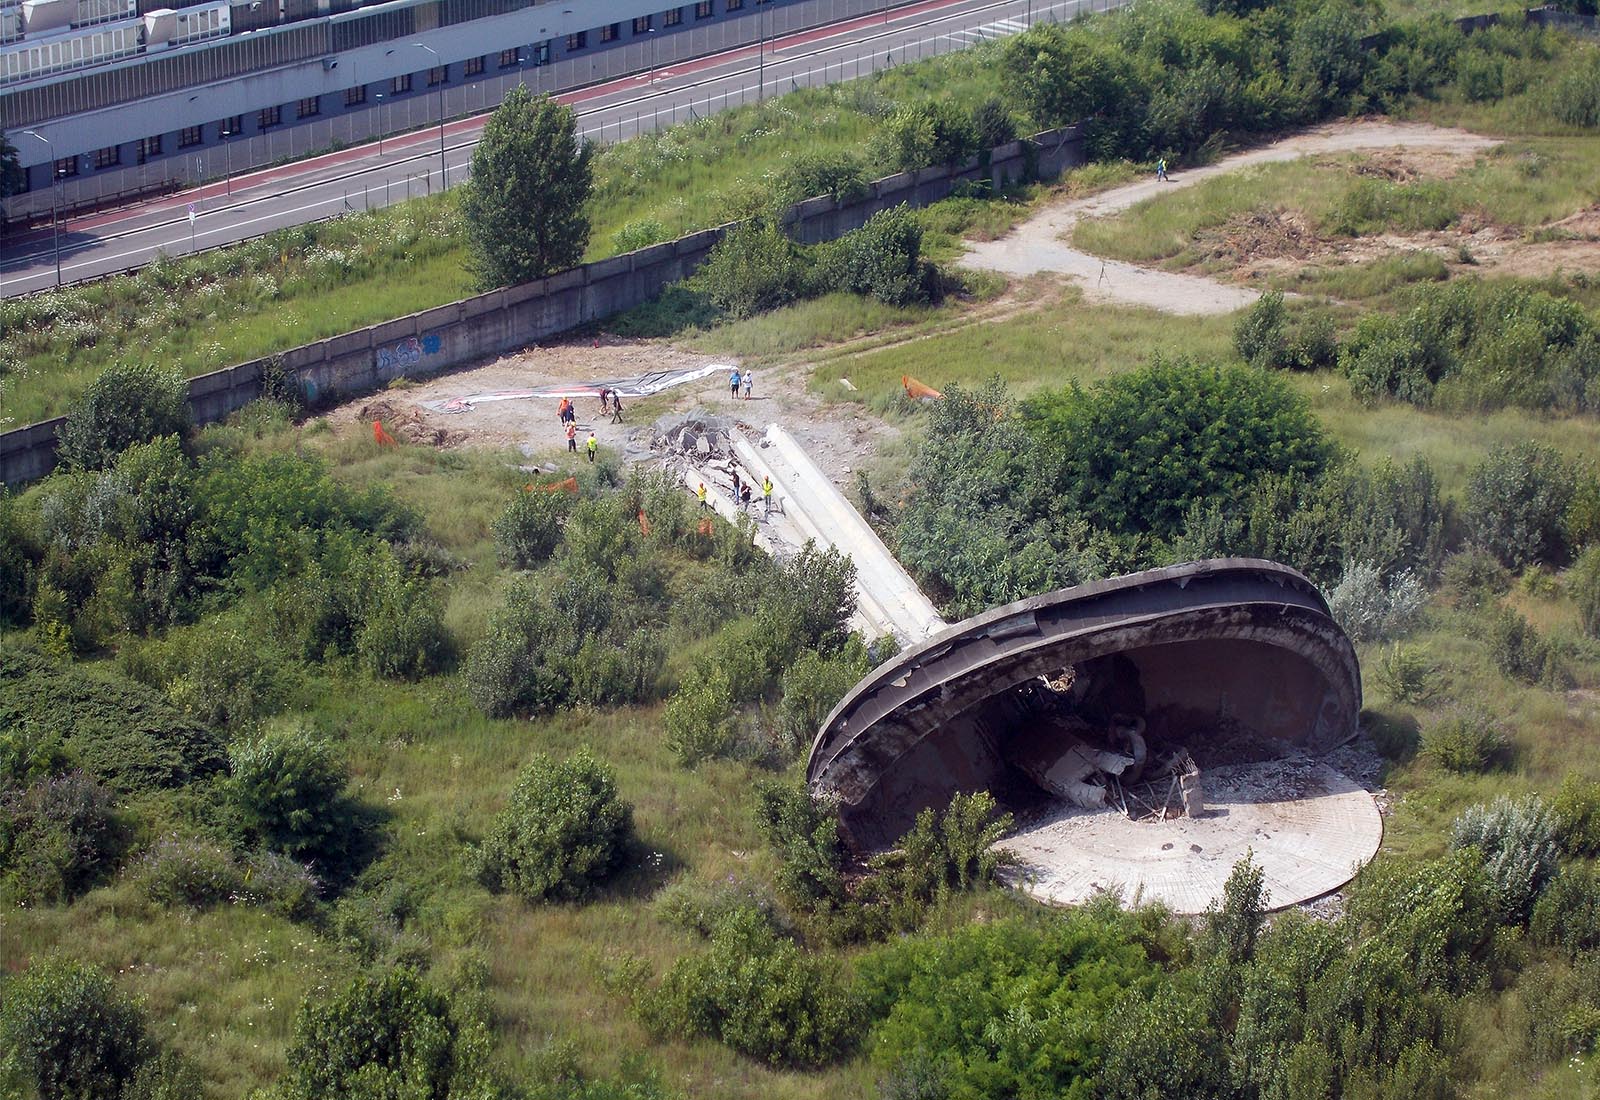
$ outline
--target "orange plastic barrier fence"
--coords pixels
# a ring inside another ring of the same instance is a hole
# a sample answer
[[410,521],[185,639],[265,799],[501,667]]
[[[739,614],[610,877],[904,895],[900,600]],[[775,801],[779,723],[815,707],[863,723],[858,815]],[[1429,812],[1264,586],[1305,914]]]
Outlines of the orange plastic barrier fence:
[[927,401],[942,399],[942,393],[907,375],[902,377],[902,384],[907,396],[914,400]]

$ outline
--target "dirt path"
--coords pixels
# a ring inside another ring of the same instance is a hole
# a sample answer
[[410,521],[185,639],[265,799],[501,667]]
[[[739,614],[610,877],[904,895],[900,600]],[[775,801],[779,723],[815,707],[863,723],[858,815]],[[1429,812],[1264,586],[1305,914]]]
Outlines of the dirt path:
[[1240,168],[1309,155],[1372,148],[1444,149],[1457,154],[1477,153],[1499,144],[1495,139],[1425,124],[1361,121],[1333,123],[1313,128],[1279,142],[1222,159],[1214,164],[1174,174],[1164,183],[1148,178],[1085,198],[1045,208],[998,240],[969,245],[964,264],[1017,276],[1046,272],[1063,274],[1080,281],[1089,300],[1146,306],[1176,314],[1191,315],[1227,313],[1252,303],[1260,292],[1199,276],[1164,272],[1095,256],[1070,246],[1070,232],[1081,218],[1111,215],[1176,187],[1190,186]]

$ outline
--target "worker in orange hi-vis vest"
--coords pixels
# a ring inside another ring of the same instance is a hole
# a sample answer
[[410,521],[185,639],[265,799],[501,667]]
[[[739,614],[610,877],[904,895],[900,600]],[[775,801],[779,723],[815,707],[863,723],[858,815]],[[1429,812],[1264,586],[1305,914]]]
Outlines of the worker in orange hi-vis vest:
[[568,422],[566,429],[566,435],[568,446],[569,453],[577,453],[577,447],[576,436],[577,430],[574,422]]

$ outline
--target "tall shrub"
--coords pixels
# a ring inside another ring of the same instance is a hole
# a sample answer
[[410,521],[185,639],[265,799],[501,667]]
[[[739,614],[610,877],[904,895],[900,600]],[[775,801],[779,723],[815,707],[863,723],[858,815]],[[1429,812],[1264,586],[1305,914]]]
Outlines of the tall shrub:
[[128,446],[173,434],[184,435],[190,426],[187,384],[180,372],[150,364],[127,363],[110,366],[92,384],[70,412],[59,430],[58,459],[67,469],[103,469]]

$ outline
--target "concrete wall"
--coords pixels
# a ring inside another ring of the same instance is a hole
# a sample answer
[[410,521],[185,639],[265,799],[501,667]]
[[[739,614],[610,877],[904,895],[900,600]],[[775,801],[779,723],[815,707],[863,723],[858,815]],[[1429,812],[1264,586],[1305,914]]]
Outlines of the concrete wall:
[[[531,344],[635,306],[656,296],[665,286],[694,273],[729,226],[721,226],[620,256],[573,268],[533,282],[494,291],[287,350],[270,358],[248,362],[190,379],[188,400],[196,424],[216,423],[260,396],[263,368],[269,365],[295,382],[310,405],[324,405],[380,388],[399,376],[420,377],[466,366]],[[959,184],[987,178],[997,186],[1023,178],[1034,164],[1043,177],[1084,161],[1078,127],[1068,127],[1004,146],[969,164],[897,174],[872,183],[862,199],[844,205],[824,196],[796,204],[784,218],[793,236],[807,244],[833,239],[863,224],[873,213],[905,203],[919,207],[946,197]],[[14,486],[46,476],[55,464],[57,418],[0,435],[0,481]]]

